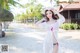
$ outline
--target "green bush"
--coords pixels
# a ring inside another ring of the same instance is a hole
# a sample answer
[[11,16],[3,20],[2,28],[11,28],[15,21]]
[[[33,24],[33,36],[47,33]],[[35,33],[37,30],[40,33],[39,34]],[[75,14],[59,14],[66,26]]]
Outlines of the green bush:
[[61,28],[66,30],[70,29],[70,28],[69,24],[65,23],[66,24],[62,24]]
[[78,25],[78,29],[80,29],[80,25]]
[[72,23],[71,25],[71,29],[77,29],[78,28],[78,24],[76,24]]
[[61,25],[61,28],[67,30],[71,30],[80,29],[80,25],[79,25],[75,23],[65,23]]

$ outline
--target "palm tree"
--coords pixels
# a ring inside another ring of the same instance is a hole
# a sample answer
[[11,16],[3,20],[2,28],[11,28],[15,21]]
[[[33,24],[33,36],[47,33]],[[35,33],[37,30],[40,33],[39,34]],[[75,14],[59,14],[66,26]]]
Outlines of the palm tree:
[[[5,23],[5,21],[12,21],[13,17],[12,13],[9,11],[10,10],[10,7],[11,5],[16,6],[17,3],[18,5],[23,6],[14,0],[0,0],[0,37],[2,37],[2,27],[4,25],[5,26],[5,24],[2,25],[2,22]],[[8,19],[8,15],[10,18]],[[6,14],[7,11],[7,14]],[[11,14],[11,16],[10,15]],[[4,19],[4,18],[6,18]],[[2,9],[2,10],[1,9]],[[12,16],[12,17],[11,17]],[[4,33],[4,32],[3,33]]]
[[[41,15],[41,13],[42,5],[40,4],[35,4],[36,0],[32,0],[32,2],[25,4],[26,9],[27,8],[26,12],[26,16],[27,14],[29,19],[34,19],[34,24],[35,22],[35,20],[38,19],[40,19]],[[36,18],[36,17],[37,17],[38,18]]]
[[0,7],[7,10],[10,10],[10,5],[16,6],[16,4],[20,5],[21,7],[22,5],[14,0],[0,0]]

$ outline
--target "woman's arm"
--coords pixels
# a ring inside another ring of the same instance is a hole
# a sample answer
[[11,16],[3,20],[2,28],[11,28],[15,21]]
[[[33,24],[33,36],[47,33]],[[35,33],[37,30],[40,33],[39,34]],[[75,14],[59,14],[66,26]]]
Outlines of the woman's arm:
[[58,20],[57,20],[59,24],[59,26],[63,23],[65,22],[65,17],[59,13],[59,12],[54,10],[54,14],[55,14],[58,16]]
[[58,12],[59,19],[57,20],[59,24],[59,26],[65,22],[65,17],[59,13]]
[[37,25],[45,21],[45,18],[43,18],[37,22],[36,21],[36,25]]
[[47,19],[43,18],[42,19],[37,22],[36,22],[35,26],[37,26],[37,28],[43,29],[44,27],[44,23],[43,22]]

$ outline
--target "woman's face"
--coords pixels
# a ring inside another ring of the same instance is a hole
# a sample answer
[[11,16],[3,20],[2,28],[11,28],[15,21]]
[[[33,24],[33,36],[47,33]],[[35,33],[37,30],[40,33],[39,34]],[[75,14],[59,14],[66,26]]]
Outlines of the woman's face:
[[51,11],[47,11],[46,14],[47,18],[50,18],[48,19],[52,18],[52,12]]

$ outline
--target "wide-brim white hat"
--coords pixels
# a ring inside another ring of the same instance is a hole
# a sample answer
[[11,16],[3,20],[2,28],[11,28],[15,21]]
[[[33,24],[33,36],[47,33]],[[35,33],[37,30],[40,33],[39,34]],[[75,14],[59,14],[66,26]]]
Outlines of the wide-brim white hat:
[[45,14],[45,11],[48,10],[52,10],[54,13],[55,15],[57,11],[58,12],[57,8],[55,7],[45,7],[47,8],[43,8],[41,13],[44,14]]
[[42,14],[45,14],[45,10],[52,10],[54,13],[55,14],[62,11],[63,10],[59,11],[60,7],[61,6],[55,6],[57,7],[52,6],[54,7],[46,7],[42,8]]

